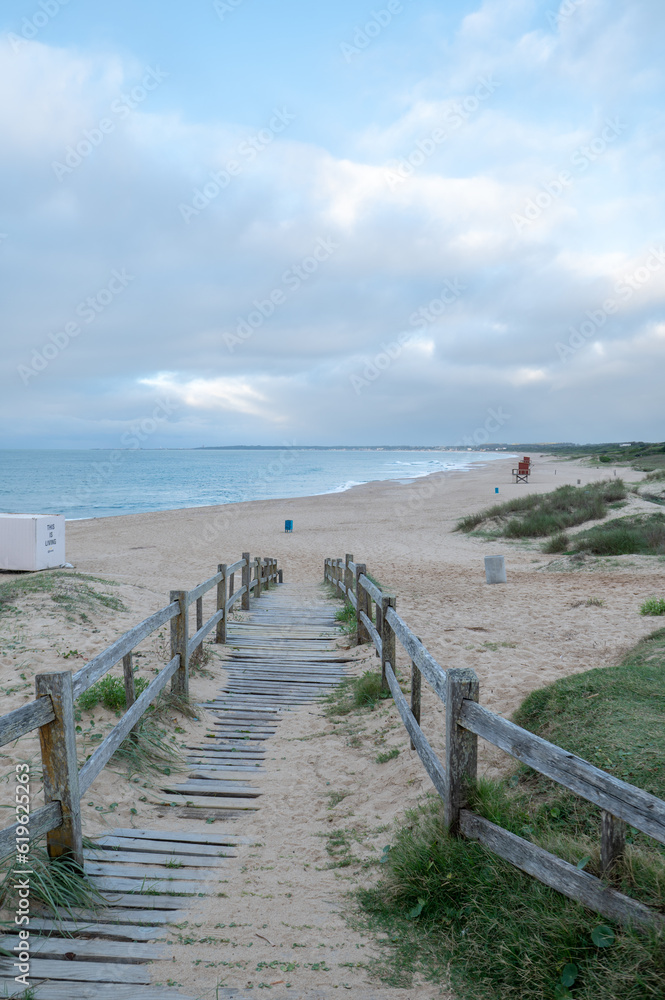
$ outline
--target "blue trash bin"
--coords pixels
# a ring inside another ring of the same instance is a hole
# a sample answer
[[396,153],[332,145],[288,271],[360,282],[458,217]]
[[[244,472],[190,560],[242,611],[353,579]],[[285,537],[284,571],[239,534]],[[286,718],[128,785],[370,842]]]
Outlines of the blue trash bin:
[[293,520],[285,520],[285,532],[289,533],[292,532],[293,528]]

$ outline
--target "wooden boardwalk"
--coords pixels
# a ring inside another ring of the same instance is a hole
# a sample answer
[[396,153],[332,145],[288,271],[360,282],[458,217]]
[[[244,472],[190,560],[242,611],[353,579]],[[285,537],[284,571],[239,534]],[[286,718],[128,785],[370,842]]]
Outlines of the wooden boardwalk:
[[[214,891],[220,875],[250,840],[238,834],[221,833],[201,821],[208,819],[238,821],[260,807],[262,766],[266,741],[275,734],[284,711],[317,698],[341,680],[347,658],[332,646],[339,633],[330,601],[312,596],[312,588],[285,584],[262,595],[240,621],[229,624],[227,635],[226,679],[216,697],[204,706],[215,719],[202,746],[188,746],[189,773],[185,780],[163,780],[164,805],[178,808],[178,816],[191,819],[192,832],[152,830],[117,829],[95,841],[93,849],[85,850],[85,871],[108,902],[104,909],[92,912],[75,911],[75,919],[32,918],[30,928],[30,980],[35,1000],[199,1000],[170,987],[150,985],[169,978],[168,966],[147,964],[169,959],[168,925],[185,921],[190,898]],[[0,960],[0,997],[20,997],[23,991],[14,981],[11,960]],[[218,1000],[243,1000],[245,994],[234,989],[218,989]],[[19,942],[14,934],[0,939],[0,947],[10,950]]]

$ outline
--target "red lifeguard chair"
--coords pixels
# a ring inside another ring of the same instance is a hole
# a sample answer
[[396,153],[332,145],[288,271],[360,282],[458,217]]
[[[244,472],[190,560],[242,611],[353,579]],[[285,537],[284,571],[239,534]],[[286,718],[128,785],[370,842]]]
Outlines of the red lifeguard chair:
[[528,479],[530,472],[530,457],[524,456],[518,463],[518,468],[512,470],[512,473],[515,478],[515,483],[523,482],[528,484]]

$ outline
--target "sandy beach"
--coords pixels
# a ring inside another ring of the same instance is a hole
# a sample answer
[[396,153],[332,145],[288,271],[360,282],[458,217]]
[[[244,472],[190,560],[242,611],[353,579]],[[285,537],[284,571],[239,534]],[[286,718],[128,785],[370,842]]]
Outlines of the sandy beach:
[[[606,478],[614,472],[536,455],[530,484],[511,484],[512,458],[461,472],[439,474],[410,483],[373,483],[341,493],[291,500],[273,500],[67,523],[67,556],[77,571],[116,581],[127,612],[100,611],[91,623],[69,623],[41,597],[30,597],[34,613],[11,618],[0,657],[5,712],[32,697],[34,673],[79,667],[129,627],[166,603],[170,590],[191,588],[245,552],[276,557],[288,583],[320,594],[324,558],[353,553],[383,585],[397,593],[397,609],[443,667],[473,667],[480,680],[480,702],[508,716],[530,691],[565,675],[611,664],[654,627],[654,620],[638,615],[640,601],[663,590],[664,560],[632,556],[576,562],[543,554],[536,543],[489,541],[452,532],[459,517],[518,494]],[[197,899],[190,914],[198,943],[194,949],[175,938],[167,975],[201,997],[214,997],[217,983],[240,988],[260,981],[254,967],[276,961],[298,963],[288,976],[272,968],[273,996],[328,997],[332,988],[353,989],[352,996],[420,999],[450,995],[417,980],[411,988],[397,989],[372,981],[366,966],[377,945],[344,922],[345,894],[358,883],[376,878],[376,869],[357,866],[330,868],[329,833],[338,827],[353,831],[353,853],[361,862],[389,843],[391,824],[431,788],[390,701],[359,721],[334,727],[315,703],[289,713],[269,747],[260,810],[238,830],[258,841],[227,868],[222,898]],[[117,825],[186,830],[189,821],[157,805],[147,785],[141,797],[122,775],[107,769],[94,785],[83,815],[89,837]],[[443,707],[424,689],[422,726],[436,750],[443,742]],[[208,666],[215,676],[193,678],[193,697],[204,700],[216,690],[225,652],[217,647]],[[497,553],[506,555],[507,585],[486,586],[482,558]],[[481,746],[480,771],[497,775],[511,765],[501,752]],[[150,670],[166,652],[166,634],[147,645],[141,670]],[[355,671],[376,666],[372,648],[352,648]],[[179,722],[185,740],[203,732],[204,721]],[[401,750],[387,765],[375,762],[378,751]],[[100,710],[93,713],[98,725],[108,725],[112,716]],[[632,470],[616,470],[631,482],[643,478]],[[284,534],[284,519],[294,520],[294,534]],[[36,752],[36,743],[25,740],[21,752]],[[331,792],[344,793],[332,806]],[[586,606],[593,597],[603,605]]]

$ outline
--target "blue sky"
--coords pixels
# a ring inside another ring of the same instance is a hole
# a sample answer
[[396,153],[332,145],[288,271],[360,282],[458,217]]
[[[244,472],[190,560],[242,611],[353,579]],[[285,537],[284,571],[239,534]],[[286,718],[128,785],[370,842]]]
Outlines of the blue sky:
[[470,0],[442,5],[416,0],[314,4],[294,0],[198,0],[190,4],[85,0],[5,0],[0,18],[0,72],[3,83],[0,222],[1,436],[5,447],[116,447],[131,427],[143,426],[146,447],[224,444],[443,444],[527,441],[664,439],[665,277],[662,42],[665,8],[654,0],[624,4],[614,0]]

